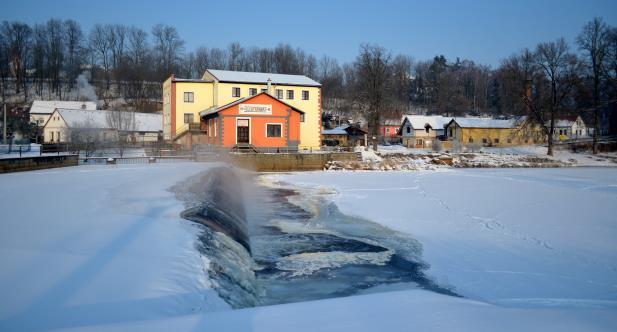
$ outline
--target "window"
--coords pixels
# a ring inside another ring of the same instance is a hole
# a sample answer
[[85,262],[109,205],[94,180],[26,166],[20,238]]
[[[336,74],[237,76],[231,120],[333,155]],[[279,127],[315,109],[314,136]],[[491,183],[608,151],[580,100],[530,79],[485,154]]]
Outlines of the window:
[[51,142],[55,141],[54,140],[54,133],[52,130],[51,135]]
[[282,125],[280,124],[267,124],[267,137],[281,137],[282,135]]
[[305,122],[305,114],[300,114],[300,122]]
[[250,88],[249,91],[249,95],[252,96],[256,95],[257,93],[257,89],[255,88]]
[[194,118],[194,114],[189,113],[185,113],[184,116],[184,123],[193,123]]
[[262,93],[266,93],[269,91],[265,88],[264,88],[262,89],[261,90]]
[[283,90],[281,89],[276,89],[276,98],[279,99],[283,99]]
[[411,133],[411,128],[410,127],[406,127],[406,133],[409,134]]
[[487,144],[488,143],[488,139],[487,138],[483,138],[482,140],[483,144]]
[[287,99],[292,100],[294,99],[294,91],[292,90],[287,90]]
[[309,100],[309,91],[305,90],[303,90],[302,93],[302,99],[305,100]]
[[232,97],[240,97],[240,88],[238,87],[232,87]]
[[60,142],[60,133],[58,130],[57,135],[57,141]]
[[453,137],[453,129],[451,128],[448,129],[449,133],[449,136],[452,137]]
[[471,143],[473,143],[474,142],[472,137],[469,137],[469,138],[468,142]]
[[390,133],[390,129],[388,126],[386,129],[386,133]]
[[512,143],[512,139],[508,138],[507,141],[508,144],[511,144]]
[[194,93],[192,92],[184,92],[184,102],[191,103],[195,102],[194,101]]

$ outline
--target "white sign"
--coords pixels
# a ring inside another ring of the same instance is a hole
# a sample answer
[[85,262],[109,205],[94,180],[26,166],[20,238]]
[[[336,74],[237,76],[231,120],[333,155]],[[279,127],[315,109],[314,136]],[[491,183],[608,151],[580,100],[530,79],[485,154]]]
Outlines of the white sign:
[[255,114],[272,114],[272,105],[268,104],[240,104],[239,107],[239,114],[246,114],[250,115]]

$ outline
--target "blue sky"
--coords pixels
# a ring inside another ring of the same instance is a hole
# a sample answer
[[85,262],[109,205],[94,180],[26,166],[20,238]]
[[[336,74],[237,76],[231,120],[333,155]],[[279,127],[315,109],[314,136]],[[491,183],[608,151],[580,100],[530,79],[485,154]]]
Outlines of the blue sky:
[[30,23],[43,22],[50,18],[75,19],[86,29],[97,23],[120,23],[142,27],[148,31],[156,23],[175,25],[189,50],[201,45],[211,47],[226,47],[230,42],[238,41],[244,46],[272,47],[283,41],[317,56],[327,54],[343,62],[351,61],[355,58],[360,44],[366,42],[380,44],[395,53],[408,54],[419,60],[429,59],[438,54],[443,54],[449,59],[460,57],[495,66],[505,57],[525,47],[534,47],[538,42],[552,40],[562,36],[572,44],[584,23],[596,16],[602,16],[610,25],[617,26],[617,0],[560,1],[548,0],[490,1],[486,0],[466,1],[321,1],[232,1],[130,0],[118,1],[58,0],[44,1],[22,0],[14,1],[2,0],[0,7],[0,20],[18,20]]

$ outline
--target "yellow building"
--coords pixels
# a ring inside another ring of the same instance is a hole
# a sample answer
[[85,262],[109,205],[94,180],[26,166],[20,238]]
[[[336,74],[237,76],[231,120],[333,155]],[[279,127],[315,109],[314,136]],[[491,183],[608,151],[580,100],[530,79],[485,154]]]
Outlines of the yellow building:
[[[319,149],[321,142],[321,84],[305,76],[267,73],[242,72],[207,69],[201,80],[181,79],[172,76],[163,83],[163,132],[165,140],[172,141],[181,141],[182,137],[193,130],[201,129],[199,112],[225,105],[243,98],[265,92],[304,112],[300,126],[300,149]],[[211,126],[220,130],[221,126]]]
[[453,118],[445,127],[445,134],[447,139],[451,141],[457,141],[463,145],[496,146],[494,147],[534,144],[538,144],[546,142],[546,137],[540,127],[534,124],[525,117],[503,120],[485,118]]

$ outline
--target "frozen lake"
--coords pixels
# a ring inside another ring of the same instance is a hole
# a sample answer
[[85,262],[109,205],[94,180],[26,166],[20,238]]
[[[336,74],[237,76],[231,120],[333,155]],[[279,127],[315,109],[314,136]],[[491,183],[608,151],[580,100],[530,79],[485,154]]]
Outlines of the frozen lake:
[[343,213],[364,218],[410,235],[422,244],[424,261],[430,265],[428,272],[435,282],[466,297],[509,306],[566,306],[617,307],[617,168],[570,168],[565,169],[470,169],[434,172],[322,172],[269,175],[267,179],[286,187],[298,188],[304,195],[299,204],[310,207],[316,199],[327,199],[335,203]]
[[[301,194],[289,196],[289,202],[319,217],[302,225],[278,222],[279,229],[317,235],[323,229],[352,232],[341,223],[331,223],[332,210],[319,207],[336,206],[334,217],[345,216],[368,222],[401,237],[383,236],[377,241],[387,247],[396,245],[382,240],[408,238],[421,247],[422,277],[438,286],[465,297],[460,298],[418,288],[364,287],[360,295],[234,310],[220,296],[208,269],[213,259],[199,250],[201,227],[180,217],[186,206],[168,189],[183,181],[193,179],[218,164],[194,163],[141,165],[84,166],[0,175],[0,295],[0,330],[15,330],[158,331],[181,330],[252,331],[406,330],[510,330],[613,331],[616,326],[617,234],[617,169],[601,168],[543,169],[485,169],[419,172],[318,172],[263,175],[262,185],[278,188],[292,188]],[[269,245],[269,237],[280,233],[264,233],[260,258],[264,262],[274,257],[277,277],[282,269],[298,276],[306,271],[327,277],[324,267],[340,261],[341,255],[323,255],[322,265],[299,265],[269,254],[291,253]],[[311,236],[291,236],[298,246],[311,246],[309,251],[290,252],[298,258],[314,255],[320,245],[328,246],[332,237],[320,236],[316,244]],[[336,239],[338,247],[380,254],[380,247]],[[349,287],[337,279],[336,287]],[[343,269],[341,277],[355,271]]]

